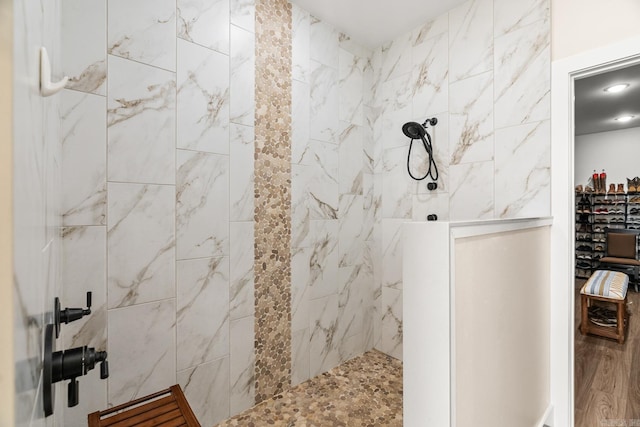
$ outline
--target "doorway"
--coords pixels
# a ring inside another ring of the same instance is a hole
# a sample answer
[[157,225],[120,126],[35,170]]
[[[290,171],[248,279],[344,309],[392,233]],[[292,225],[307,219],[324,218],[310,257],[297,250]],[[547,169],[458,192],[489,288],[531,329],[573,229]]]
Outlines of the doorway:
[[557,61],[552,64],[552,214],[555,220],[552,229],[551,266],[551,325],[551,393],[554,406],[554,426],[573,426],[575,421],[574,416],[575,398],[574,379],[574,333],[576,326],[575,317],[574,272],[575,250],[575,179],[574,123],[575,115],[573,100],[575,81],[581,79],[640,63],[640,37],[636,37],[609,46]]

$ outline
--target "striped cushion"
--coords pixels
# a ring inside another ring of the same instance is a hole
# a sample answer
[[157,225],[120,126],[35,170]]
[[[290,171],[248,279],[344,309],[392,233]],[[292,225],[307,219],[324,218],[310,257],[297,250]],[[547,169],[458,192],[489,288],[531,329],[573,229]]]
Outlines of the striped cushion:
[[605,270],[596,270],[591,276],[582,288],[581,292],[582,294],[599,296],[619,300],[625,299],[627,291],[629,279],[627,275],[623,273]]

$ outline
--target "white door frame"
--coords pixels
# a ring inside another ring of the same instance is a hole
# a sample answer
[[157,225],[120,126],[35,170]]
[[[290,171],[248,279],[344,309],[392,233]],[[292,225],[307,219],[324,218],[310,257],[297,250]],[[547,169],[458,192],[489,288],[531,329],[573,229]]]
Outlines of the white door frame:
[[551,232],[551,291],[551,402],[554,407],[554,427],[574,426],[574,332],[576,327],[574,319],[574,232],[575,228],[574,203],[574,79],[596,74],[640,61],[640,37],[634,37],[614,44],[552,62],[551,109],[552,124],[551,155],[552,214],[554,221]]

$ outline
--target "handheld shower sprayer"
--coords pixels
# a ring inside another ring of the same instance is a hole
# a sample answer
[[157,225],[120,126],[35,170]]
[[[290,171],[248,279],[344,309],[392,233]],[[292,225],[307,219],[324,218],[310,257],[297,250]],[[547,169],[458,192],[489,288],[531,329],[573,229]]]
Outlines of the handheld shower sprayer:
[[[429,177],[435,182],[428,183],[428,190],[435,190],[437,187],[438,171],[433,154],[432,143],[431,137],[427,131],[427,125],[435,126],[438,121],[435,117],[431,119],[427,118],[424,123],[420,124],[416,122],[407,122],[402,126],[402,130],[405,135],[411,139],[407,161],[407,169],[409,174],[414,180],[421,181]],[[413,176],[410,166],[410,159],[413,141],[418,139],[421,140],[428,155],[428,160],[429,164],[428,169],[424,176],[420,177]]]

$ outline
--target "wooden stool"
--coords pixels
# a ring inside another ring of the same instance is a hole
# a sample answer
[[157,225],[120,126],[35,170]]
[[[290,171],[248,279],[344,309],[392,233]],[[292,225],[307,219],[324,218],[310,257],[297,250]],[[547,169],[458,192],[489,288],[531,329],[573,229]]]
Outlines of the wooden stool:
[[[629,279],[625,273],[603,270],[596,270],[584,285],[581,291],[581,323],[580,330],[583,335],[590,334],[616,339],[620,344],[624,343],[625,337],[627,315],[626,310],[626,298]],[[616,315],[617,323],[615,327],[609,327],[597,325],[590,321],[588,314],[588,309],[592,301],[601,301],[615,304],[617,313]]]
[[139,426],[162,426],[169,427],[174,426],[201,427],[190,407],[181,389],[177,384],[167,389],[139,399],[102,411],[98,411],[88,415],[88,427],[116,426],[120,427]]

